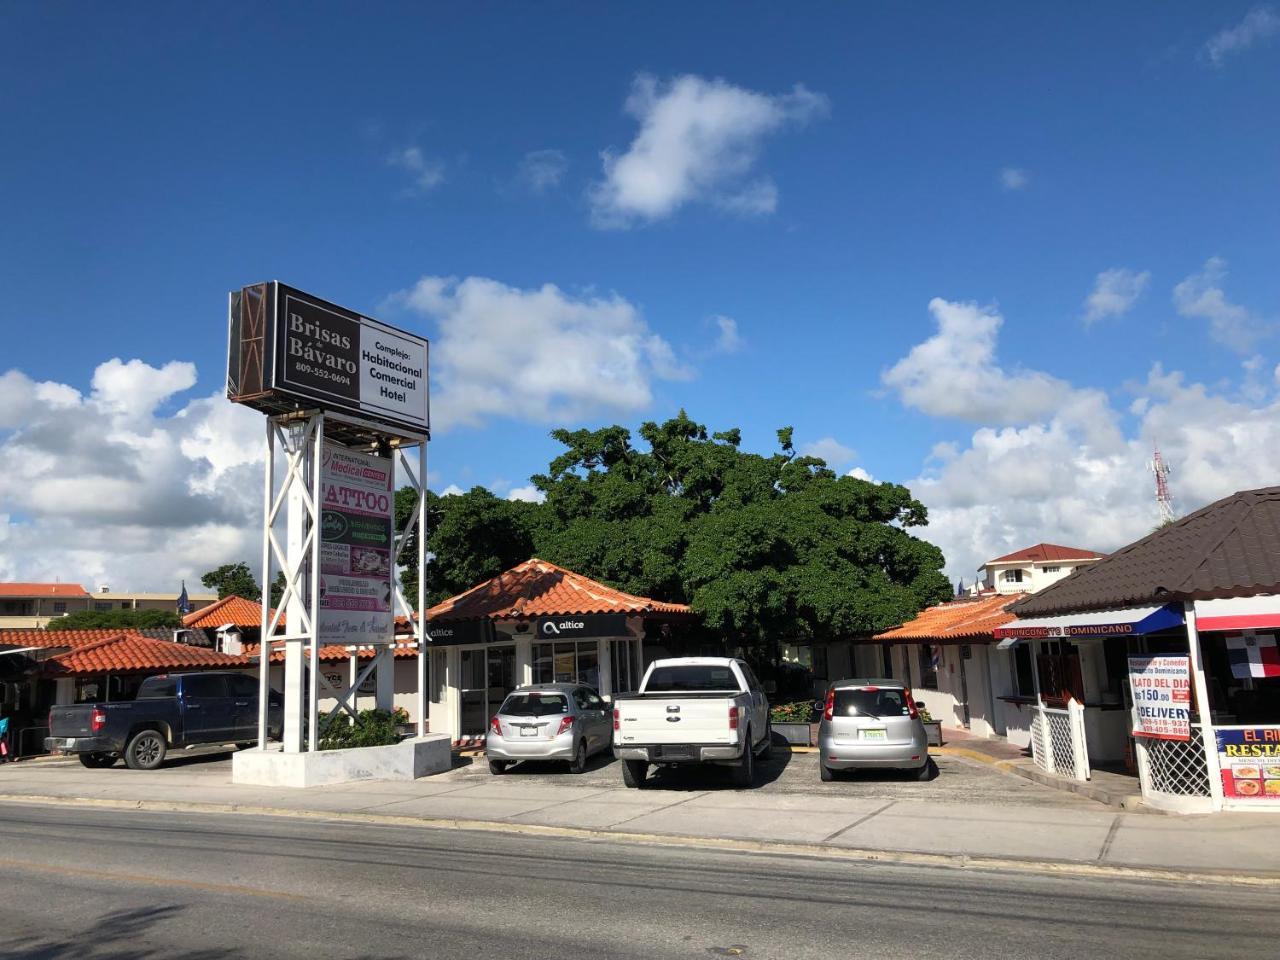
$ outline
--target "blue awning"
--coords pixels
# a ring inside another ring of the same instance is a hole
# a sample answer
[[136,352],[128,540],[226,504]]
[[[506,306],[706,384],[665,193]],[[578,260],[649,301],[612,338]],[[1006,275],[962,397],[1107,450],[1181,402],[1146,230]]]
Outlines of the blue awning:
[[1183,626],[1185,621],[1181,605],[1172,603],[1163,605],[1120,608],[1049,617],[1020,619],[996,628],[992,633],[999,642],[996,649],[1007,649],[1021,640],[1032,639],[1064,639],[1137,635],[1143,635]]

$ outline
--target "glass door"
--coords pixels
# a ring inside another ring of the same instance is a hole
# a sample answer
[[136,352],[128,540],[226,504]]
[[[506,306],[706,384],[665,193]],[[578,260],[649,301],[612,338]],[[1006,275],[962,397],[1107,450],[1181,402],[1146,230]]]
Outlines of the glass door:
[[515,685],[515,648],[511,643],[480,648],[465,648],[460,651],[460,737],[479,737],[486,733],[489,720]]

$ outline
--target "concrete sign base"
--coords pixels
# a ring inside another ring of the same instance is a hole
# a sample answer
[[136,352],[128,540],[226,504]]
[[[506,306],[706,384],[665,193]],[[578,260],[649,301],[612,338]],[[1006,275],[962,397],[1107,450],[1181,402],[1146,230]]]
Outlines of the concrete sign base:
[[232,782],[236,784],[295,787],[301,788],[363,780],[411,780],[448,770],[451,766],[451,740],[446,734],[430,734],[393,745],[295,753],[286,753],[277,748],[245,750],[232,755]]

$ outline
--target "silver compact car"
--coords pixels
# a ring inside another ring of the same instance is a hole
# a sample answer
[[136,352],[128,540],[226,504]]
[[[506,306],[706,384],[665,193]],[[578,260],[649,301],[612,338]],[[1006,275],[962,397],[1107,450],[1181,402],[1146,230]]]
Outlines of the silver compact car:
[[503,774],[512,763],[523,760],[568,760],[572,773],[581,773],[590,755],[609,749],[612,743],[612,717],[604,702],[593,688],[572,684],[536,684],[518,687],[508,695],[490,722],[486,738],[486,753],[491,774]]
[[818,735],[820,774],[823,781],[832,781],[836,772],[864,768],[896,768],[914,771],[918,780],[929,780],[934,769],[928,754],[927,735],[911,691],[899,682],[888,679],[853,679],[836,682],[828,689]]

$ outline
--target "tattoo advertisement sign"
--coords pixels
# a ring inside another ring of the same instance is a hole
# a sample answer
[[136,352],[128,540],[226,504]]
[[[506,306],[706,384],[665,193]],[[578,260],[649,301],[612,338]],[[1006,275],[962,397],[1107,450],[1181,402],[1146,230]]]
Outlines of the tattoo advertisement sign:
[[322,457],[321,488],[321,560],[318,633],[321,644],[387,642],[393,635],[392,578],[394,463],[389,459],[326,442]]

